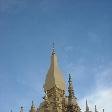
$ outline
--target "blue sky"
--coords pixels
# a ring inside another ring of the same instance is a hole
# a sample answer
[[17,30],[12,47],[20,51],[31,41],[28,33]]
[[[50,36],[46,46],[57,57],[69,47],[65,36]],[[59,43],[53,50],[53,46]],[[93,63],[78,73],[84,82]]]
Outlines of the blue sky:
[[14,112],[18,112],[21,105],[24,106],[26,112],[30,109],[31,102],[33,99],[37,107],[41,101],[44,94],[43,90],[43,86],[46,74],[49,67],[50,62],[50,58],[52,46],[52,42],[55,42],[55,46],[60,68],[63,73],[66,83],[68,78],[68,74],[71,73],[73,81],[75,92],[82,109],[85,107],[85,99],[88,99],[88,102],[90,105],[91,110],[94,109],[94,105],[97,104],[100,111],[103,107],[108,112],[112,112],[112,102],[111,104],[112,98],[112,0],[32,0],[0,0],[0,108],[0,112],[7,112],[12,109]]

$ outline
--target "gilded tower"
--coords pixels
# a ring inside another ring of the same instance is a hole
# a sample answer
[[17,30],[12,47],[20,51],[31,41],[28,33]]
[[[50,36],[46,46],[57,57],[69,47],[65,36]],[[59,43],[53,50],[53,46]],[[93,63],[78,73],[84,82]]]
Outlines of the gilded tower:
[[[69,73],[68,86],[68,96],[65,95],[66,90],[66,86],[62,73],[61,74],[60,70],[58,66],[58,63],[56,53],[54,47],[53,48],[51,56],[51,63],[48,71],[46,77],[45,82],[43,88],[44,88],[44,92],[45,94],[43,98],[43,102],[41,103],[39,107],[35,107],[34,103],[32,100],[32,104],[30,109],[29,112],[82,112],[80,109],[80,108],[77,102],[77,98],[75,96],[71,75]],[[84,112],[93,112],[89,110],[89,107],[86,99],[86,110]],[[24,109],[22,105],[19,112],[24,112]],[[96,109],[96,105],[95,104],[95,108],[94,112],[98,112],[97,107]],[[104,112],[104,108],[103,111]],[[10,111],[12,112],[12,110]]]
[[[43,97],[44,101],[40,104],[39,111],[42,112],[80,112],[80,109],[76,101],[76,99],[74,95],[73,85],[72,84],[71,77],[69,74],[69,86],[68,88],[69,96],[65,96],[66,85],[62,74],[59,69],[58,65],[57,58],[54,48],[53,49],[51,56],[51,62],[50,67],[47,74],[45,81],[44,88],[45,96]],[[70,111],[70,106],[72,106],[71,110]]]

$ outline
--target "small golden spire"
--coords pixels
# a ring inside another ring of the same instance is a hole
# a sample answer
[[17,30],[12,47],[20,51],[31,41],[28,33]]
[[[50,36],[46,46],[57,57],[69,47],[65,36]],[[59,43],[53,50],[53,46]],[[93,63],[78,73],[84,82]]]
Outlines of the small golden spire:
[[36,112],[36,109],[34,105],[34,102],[32,101],[31,109],[30,112]]
[[32,99],[32,107],[31,105],[32,108],[36,106],[34,106],[34,101]]

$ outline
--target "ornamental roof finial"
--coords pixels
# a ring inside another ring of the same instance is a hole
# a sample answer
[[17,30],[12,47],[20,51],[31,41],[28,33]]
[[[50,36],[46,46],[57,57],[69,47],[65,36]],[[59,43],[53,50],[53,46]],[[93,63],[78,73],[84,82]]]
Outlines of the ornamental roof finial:
[[34,101],[32,99],[32,107],[31,105],[32,108],[36,106],[34,106]]
[[22,109],[24,109],[22,105],[20,111],[21,112],[25,111]]
[[55,53],[55,44],[54,41],[52,45],[53,45],[52,51],[52,55],[56,54]]
[[69,98],[72,99],[74,98],[74,91],[72,81],[71,75],[69,73],[69,81],[68,79],[69,86],[68,86]]
[[89,107],[87,101],[86,99],[86,101],[86,111],[89,111]]
[[99,112],[97,110],[96,104],[95,107],[95,112]]

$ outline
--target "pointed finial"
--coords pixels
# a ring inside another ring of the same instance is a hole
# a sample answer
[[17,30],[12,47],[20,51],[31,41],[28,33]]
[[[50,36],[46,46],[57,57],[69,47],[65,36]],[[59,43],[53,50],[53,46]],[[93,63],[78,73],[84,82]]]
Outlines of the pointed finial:
[[86,107],[88,105],[87,102],[87,98],[86,101]]
[[86,111],[87,109],[88,105],[87,102],[87,98],[86,100]]
[[30,112],[35,112],[35,108],[33,100],[32,102],[31,108]]
[[53,50],[54,48],[54,41],[53,43]]
[[20,112],[23,112],[23,106],[21,106]]
[[74,97],[74,92],[73,88],[71,75],[69,73],[69,79],[68,84],[69,82],[68,90],[69,94],[69,98],[73,99]]
[[87,98],[86,100],[86,111],[89,111],[88,103],[87,102]]
[[88,106],[88,103],[86,98],[86,106]]
[[97,110],[96,104],[95,107],[95,112],[99,112]]
[[55,54],[55,46],[54,48],[55,45],[53,41],[53,43],[52,54],[52,55]]
[[70,73],[69,75],[69,82],[68,80],[69,83],[73,81],[70,80],[72,79]]
[[34,101],[32,99],[32,107],[34,107]]

